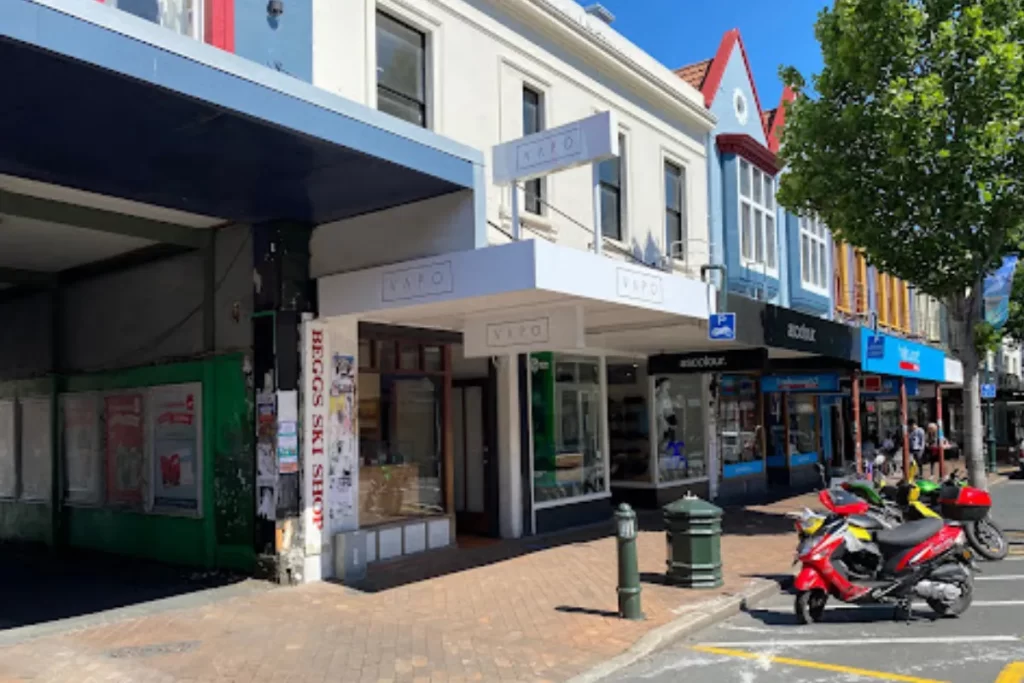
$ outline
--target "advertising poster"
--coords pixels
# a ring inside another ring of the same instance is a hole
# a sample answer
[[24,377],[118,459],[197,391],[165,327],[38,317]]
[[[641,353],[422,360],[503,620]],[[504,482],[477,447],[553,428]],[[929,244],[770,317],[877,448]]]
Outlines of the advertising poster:
[[357,419],[356,386],[356,361],[354,356],[335,353],[332,357],[332,369],[329,408],[329,422],[331,450],[328,470],[330,495],[331,527],[332,533],[358,528],[356,434]]
[[277,456],[278,470],[280,474],[293,474],[299,471],[298,455],[298,435],[296,421],[279,423],[277,438]]
[[98,503],[101,497],[101,472],[98,401],[95,394],[66,394],[61,397],[61,405],[64,455],[66,466],[66,497],[69,502]]
[[17,496],[17,470],[15,432],[15,403],[10,400],[0,401],[0,498],[13,498]]
[[51,451],[51,403],[49,398],[33,398],[21,400],[21,499],[31,501],[48,501],[51,496],[52,464]]
[[201,432],[200,425],[202,384],[198,383],[155,387],[151,389],[148,396],[153,476],[152,497],[154,509],[170,509],[183,511],[198,512],[200,508],[199,499],[201,472]]
[[109,503],[137,505],[143,502],[143,477],[145,454],[145,432],[142,393],[133,392],[106,396],[104,401],[106,456],[107,499]]

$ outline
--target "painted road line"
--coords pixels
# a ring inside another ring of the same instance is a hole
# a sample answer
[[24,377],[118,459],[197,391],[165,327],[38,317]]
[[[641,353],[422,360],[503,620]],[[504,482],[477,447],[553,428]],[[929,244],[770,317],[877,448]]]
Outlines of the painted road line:
[[882,638],[771,640],[713,642],[699,643],[699,647],[727,647],[761,649],[767,649],[801,647],[828,647],[832,646],[845,647],[869,645],[952,644],[1010,642],[1020,643],[1022,638],[1013,635],[972,636],[960,635],[944,637],[904,637]]
[[1024,662],[1014,662],[1007,665],[1001,672],[994,683],[1022,683],[1024,680]]
[[1017,574],[1015,575],[981,575],[973,577],[975,581],[1015,581],[1024,580],[1024,574]]
[[947,683],[947,682],[887,672],[868,670],[859,668],[813,661],[748,652],[736,649],[705,646],[694,646],[693,650],[703,653],[776,664],[786,666],[826,671],[872,679],[905,683]]

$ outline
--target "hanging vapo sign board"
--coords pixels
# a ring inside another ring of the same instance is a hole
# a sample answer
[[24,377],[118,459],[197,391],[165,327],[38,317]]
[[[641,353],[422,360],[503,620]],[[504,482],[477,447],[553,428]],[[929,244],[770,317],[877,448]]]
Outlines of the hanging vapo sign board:
[[202,383],[155,386],[147,393],[147,412],[149,419],[149,437],[152,484],[151,488],[151,506],[154,510],[199,514],[201,510],[202,436],[201,411]]
[[619,156],[617,115],[609,110],[588,117],[497,145],[492,150],[493,179],[496,185],[504,185],[545,176],[552,173],[594,163]]
[[61,396],[62,445],[64,454],[66,481],[66,501],[73,503],[95,504],[101,501],[102,466],[99,422],[99,403],[97,395],[89,393],[81,394],[65,394]]
[[21,500],[44,502],[50,500],[52,473],[51,403],[49,398],[31,398],[20,400],[20,409],[21,427],[20,431],[21,449]]
[[107,395],[104,399],[106,453],[107,502],[115,504],[140,505],[143,500],[143,477],[145,457],[145,434],[143,396],[136,391],[122,394]]
[[13,400],[0,401],[0,498],[15,498],[17,494],[17,460],[16,437],[16,408]]

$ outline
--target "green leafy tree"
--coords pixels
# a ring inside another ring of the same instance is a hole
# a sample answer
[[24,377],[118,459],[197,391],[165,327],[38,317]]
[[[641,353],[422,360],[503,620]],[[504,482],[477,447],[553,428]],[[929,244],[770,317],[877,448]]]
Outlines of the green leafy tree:
[[[944,302],[950,311],[955,350],[963,361],[968,467],[973,485],[985,485],[979,388],[980,345],[990,342],[979,331],[982,280],[1020,240],[1024,203],[1024,134],[1024,0],[837,0],[819,14],[815,29],[824,56],[824,69],[812,80],[816,96],[798,97],[787,112],[781,155],[788,169],[781,180],[779,202],[799,214],[818,214],[841,240],[863,249],[874,266],[907,281]],[[785,68],[782,78],[799,91],[805,84],[794,68]]]

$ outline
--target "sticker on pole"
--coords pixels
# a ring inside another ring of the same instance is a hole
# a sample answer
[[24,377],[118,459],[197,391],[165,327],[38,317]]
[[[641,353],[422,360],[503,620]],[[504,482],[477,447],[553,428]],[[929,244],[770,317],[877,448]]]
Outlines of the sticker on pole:
[[994,400],[996,397],[996,385],[992,383],[981,383],[980,393],[982,400]]
[[708,339],[712,341],[735,341],[736,337],[736,313],[727,312],[723,313],[712,314],[709,316]]

